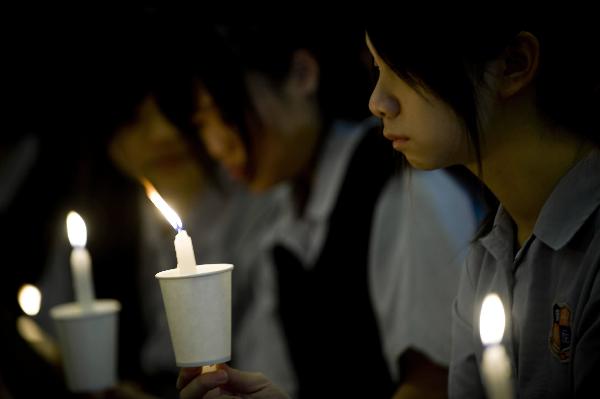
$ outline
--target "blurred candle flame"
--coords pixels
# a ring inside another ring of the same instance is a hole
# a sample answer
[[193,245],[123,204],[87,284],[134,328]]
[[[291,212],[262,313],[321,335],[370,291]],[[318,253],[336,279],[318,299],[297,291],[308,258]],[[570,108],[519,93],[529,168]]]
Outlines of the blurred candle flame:
[[60,354],[58,347],[51,337],[47,335],[31,316],[34,316],[39,313],[42,298],[40,290],[36,286],[29,284],[25,284],[19,289],[18,296],[18,301],[21,308],[26,315],[22,315],[17,318],[16,325],[17,330],[21,337],[32,346],[33,349],[43,358],[51,364],[57,366],[61,365]]
[[505,327],[505,314],[502,302],[497,294],[488,294],[485,298],[482,305],[480,316],[480,334],[483,345],[498,344],[502,339]]
[[73,247],[85,247],[87,240],[87,231],[85,223],[83,219],[77,212],[71,211],[67,216],[66,222],[67,226],[67,231],[68,237],[70,242]]
[[20,306],[24,313],[30,316],[34,316],[39,313],[41,305],[41,293],[39,289],[33,285],[29,284],[24,284],[20,289],[18,293],[18,301]]
[[183,228],[181,219],[177,214],[166,202],[160,195],[149,181],[145,180],[143,183],[145,187],[147,196],[163,215],[176,231],[180,231]]

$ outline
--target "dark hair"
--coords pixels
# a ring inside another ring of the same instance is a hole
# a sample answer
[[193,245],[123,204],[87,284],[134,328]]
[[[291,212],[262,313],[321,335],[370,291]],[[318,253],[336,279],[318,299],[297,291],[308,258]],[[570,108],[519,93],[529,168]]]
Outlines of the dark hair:
[[176,29],[176,18],[163,16],[156,9],[133,9],[127,14],[127,18],[111,19],[111,30],[102,32],[97,41],[88,40],[88,52],[93,55],[92,60],[98,63],[89,67],[85,89],[86,109],[82,110],[87,120],[93,120],[95,133],[91,139],[96,147],[104,149],[120,128],[134,122],[143,100],[148,97],[154,98],[160,111],[171,124],[175,125],[182,138],[187,141],[188,147],[203,167],[206,177],[216,183],[215,176],[214,163],[210,160],[191,120],[195,95],[191,78],[191,68],[189,42],[183,39],[183,31]]
[[366,28],[370,41],[383,60],[403,79],[415,88],[424,88],[446,102],[464,122],[478,161],[481,166],[477,105],[475,101],[475,92],[483,77],[485,64],[502,53],[520,31],[528,31],[537,37],[540,42],[540,66],[534,82],[539,110],[551,121],[599,145],[600,139],[595,113],[600,109],[600,93],[598,51],[599,37],[595,24],[565,16],[559,19],[553,18],[552,10],[546,10],[543,17],[532,18],[532,14],[525,12],[517,18],[506,13],[490,18],[478,18],[474,15],[453,18],[449,15],[431,20],[419,20],[406,23],[395,23],[377,18],[367,22]]
[[313,55],[319,64],[320,76],[317,99],[326,130],[330,121],[337,118],[355,120],[368,117],[369,73],[364,57],[364,31],[359,24],[338,24],[333,30],[330,23],[326,24],[313,19],[310,23],[297,21],[203,25],[190,32],[189,39],[195,51],[192,70],[193,78],[211,95],[224,119],[238,129],[246,146],[252,148],[247,126],[249,115],[260,123],[248,94],[245,79],[248,72],[257,72],[265,76],[275,86],[283,82],[288,74],[294,52],[304,48]]
[[103,36],[102,43],[108,49],[98,49],[111,61],[101,69],[97,71],[100,82],[100,100],[106,104],[102,109],[106,114],[103,119],[110,130],[132,122],[142,101],[149,96],[154,97],[162,113],[181,130],[190,129],[192,125],[186,122],[187,115],[192,112],[191,103],[193,95],[189,76],[186,43],[179,41],[181,35],[152,11],[140,10],[128,21],[128,25],[115,28],[110,36]]

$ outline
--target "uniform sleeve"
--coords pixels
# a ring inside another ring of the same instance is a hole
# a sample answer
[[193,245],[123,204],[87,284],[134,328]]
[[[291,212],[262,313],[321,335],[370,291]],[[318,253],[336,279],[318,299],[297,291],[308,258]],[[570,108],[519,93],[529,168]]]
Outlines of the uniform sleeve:
[[[600,253],[594,253],[589,255],[595,259],[589,262],[583,262],[591,265],[588,274],[585,279],[587,283],[582,290],[582,297],[588,297],[583,307],[581,321],[577,328],[580,337],[577,341],[573,358],[574,397],[584,397],[591,392],[597,391],[598,382],[600,378]],[[600,248],[600,234],[597,234],[589,248]]]
[[449,375],[449,398],[484,398],[484,389],[481,383],[473,339],[474,329],[473,323],[475,300],[475,289],[470,272],[470,266],[475,260],[475,252],[473,249],[462,271],[457,296],[453,306],[452,337],[452,357]]
[[476,226],[474,211],[470,199],[456,183],[443,171],[428,172],[412,171],[391,180],[383,192],[377,205],[371,238],[369,274],[371,296],[381,335],[383,349],[390,371],[395,378],[399,378],[398,360],[407,349],[412,348],[426,355],[433,361],[447,367],[450,360],[451,309],[456,293],[462,264]]

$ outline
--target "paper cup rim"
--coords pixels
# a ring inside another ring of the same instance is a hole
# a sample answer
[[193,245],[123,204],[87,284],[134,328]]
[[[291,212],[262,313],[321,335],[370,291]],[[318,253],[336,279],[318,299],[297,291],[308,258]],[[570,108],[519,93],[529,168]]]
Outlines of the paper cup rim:
[[112,299],[103,299],[99,300],[94,300],[91,311],[83,311],[79,303],[73,302],[57,305],[50,309],[51,316],[55,319],[84,319],[104,316],[116,313],[121,310],[121,305],[119,301]]
[[190,278],[222,273],[233,269],[234,268],[233,264],[223,263],[215,263],[213,264],[208,264],[196,265],[196,269],[195,273],[182,275],[177,268],[167,270],[160,272],[155,275],[155,278],[160,279],[181,279]]

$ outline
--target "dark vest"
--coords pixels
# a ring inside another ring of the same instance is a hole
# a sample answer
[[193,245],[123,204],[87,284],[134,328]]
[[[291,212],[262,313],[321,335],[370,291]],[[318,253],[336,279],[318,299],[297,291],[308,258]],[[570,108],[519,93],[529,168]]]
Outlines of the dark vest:
[[293,254],[281,246],[276,246],[273,251],[279,286],[279,311],[298,381],[300,398],[341,397],[391,398],[394,386],[383,355],[378,329],[368,290],[368,254],[374,209],[383,187],[395,170],[393,150],[376,129],[372,129],[362,139],[352,157],[332,213],[329,220],[329,228],[323,248],[314,267],[307,271]]

